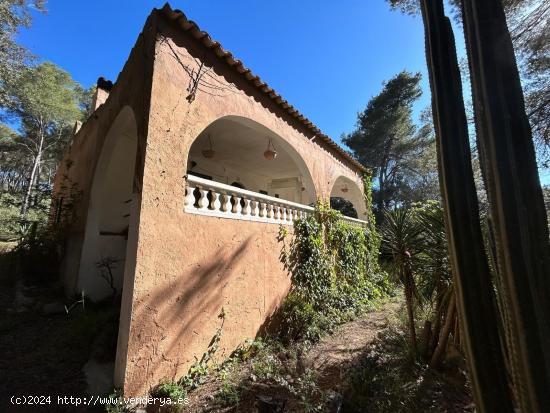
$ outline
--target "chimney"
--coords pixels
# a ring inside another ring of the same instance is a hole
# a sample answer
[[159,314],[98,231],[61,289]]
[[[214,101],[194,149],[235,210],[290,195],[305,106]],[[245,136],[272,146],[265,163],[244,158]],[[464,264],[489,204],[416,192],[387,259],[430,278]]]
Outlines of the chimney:
[[96,110],[101,105],[106,101],[113,86],[112,82],[103,78],[104,77],[98,77],[96,91],[93,98],[92,103],[92,112]]

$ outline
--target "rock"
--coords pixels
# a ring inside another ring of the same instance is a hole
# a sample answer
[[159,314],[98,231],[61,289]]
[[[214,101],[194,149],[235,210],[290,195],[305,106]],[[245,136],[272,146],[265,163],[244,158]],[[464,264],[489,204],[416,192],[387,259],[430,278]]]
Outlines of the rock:
[[64,313],[66,312],[64,304],[59,302],[53,302],[45,304],[42,307],[42,312],[47,315],[57,314]]

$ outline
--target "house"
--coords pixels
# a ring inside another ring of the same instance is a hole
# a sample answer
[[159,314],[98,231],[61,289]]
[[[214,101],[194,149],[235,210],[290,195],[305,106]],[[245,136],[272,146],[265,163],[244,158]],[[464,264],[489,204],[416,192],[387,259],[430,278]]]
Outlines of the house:
[[328,200],[332,196],[344,197],[353,203],[360,219],[344,218],[361,226],[366,215],[362,180],[365,169],[242,63],[182,13],[167,6],[152,11],[115,84],[102,80],[98,84],[93,113],[75,134],[59,168],[55,181],[53,217],[57,220],[68,188],[76,189],[79,195],[67,231],[68,241],[62,271],[66,291],[100,301],[112,291],[100,271],[111,270],[114,287],[123,291],[115,368],[115,384],[124,388],[125,395],[142,396],[163,378],[177,378],[185,374],[192,363],[202,355],[221,323],[218,315],[223,308],[226,314],[220,344],[219,356],[228,356],[246,337],[255,337],[265,320],[273,313],[289,289],[291,277],[280,261],[281,244],[277,239],[280,224],[292,228],[293,221],[312,212],[316,199]]

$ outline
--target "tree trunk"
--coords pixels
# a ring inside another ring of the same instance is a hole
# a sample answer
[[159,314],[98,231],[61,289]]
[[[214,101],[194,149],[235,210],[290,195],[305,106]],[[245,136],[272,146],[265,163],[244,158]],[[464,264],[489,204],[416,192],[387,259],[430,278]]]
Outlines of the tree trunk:
[[431,358],[430,363],[430,367],[437,368],[440,364],[447,348],[447,344],[449,335],[453,326],[455,320],[456,302],[456,297],[453,291],[450,297],[446,314],[444,326],[443,327],[438,338],[438,342],[435,350]]
[[40,152],[34,157],[33,164],[29,178],[26,186],[26,190],[21,208],[21,216],[26,216],[29,204],[30,198],[32,194],[33,184],[41,158],[41,144],[40,146]]
[[38,133],[39,135],[39,143],[37,152],[34,157],[33,163],[27,185],[21,208],[21,216],[25,218],[28,208],[30,199],[32,192],[33,185],[38,169],[39,169],[41,160],[44,143],[44,132],[42,129],[42,119],[40,119],[40,124]]
[[430,359],[437,346],[438,339],[440,332],[441,326],[441,322],[443,310],[443,300],[445,295],[442,287],[441,278],[438,278],[437,285],[436,312],[436,316],[434,321],[433,326],[432,336],[430,341],[427,346],[427,355]]
[[412,350],[414,354],[417,354],[417,342],[415,325],[414,312],[414,289],[415,291],[413,275],[409,263],[406,263],[404,278],[405,286],[405,294],[409,328],[409,332]]
[[476,126],[478,132],[479,150],[483,163],[492,224],[496,243],[497,272],[502,281],[502,294],[505,305],[510,360],[514,387],[521,410],[525,412],[542,411],[550,406],[550,308],[550,248],[547,219],[537,168],[534,148],[512,44],[501,0],[472,1],[463,0],[463,17],[472,84]]
[[40,200],[40,183],[42,170],[40,162],[38,164],[37,171],[36,171],[34,184],[35,190],[33,204],[35,206],[39,204]]
[[377,211],[378,217],[377,221],[381,226],[383,216],[384,206],[385,181],[384,180],[385,157],[380,168],[378,180],[379,186],[379,191],[378,195],[377,204],[378,209]]
[[513,405],[506,377],[506,371],[497,326],[497,313],[494,302],[492,282],[480,226],[478,203],[472,169],[468,132],[455,46],[450,21],[444,16],[442,0],[422,0],[421,5],[426,37],[426,55],[432,94],[432,107],[437,147],[439,177],[445,214],[445,223],[455,287],[457,306],[464,329],[464,341],[474,395],[479,412],[513,412]]

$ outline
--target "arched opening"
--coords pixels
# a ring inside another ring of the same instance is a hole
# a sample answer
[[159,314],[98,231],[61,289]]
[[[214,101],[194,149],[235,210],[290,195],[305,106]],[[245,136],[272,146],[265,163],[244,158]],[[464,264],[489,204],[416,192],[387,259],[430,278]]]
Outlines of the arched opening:
[[307,205],[316,201],[316,193],[312,178],[304,161],[295,149],[278,135],[262,125],[249,119],[235,116],[228,116],[216,120],[201,132],[191,146],[188,157],[187,170],[188,174],[246,190],[297,203]]
[[97,162],[91,188],[84,241],[79,270],[78,283],[79,290],[84,292],[87,297],[97,301],[112,295],[117,296],[121,294],[126,260],[126,253],[133,196],[133,185],[137,147],[137,127],[132,109],[126,105],[121,111],[110,128],[105,139],[101,153]]
[[365,219],[366,213],[366,208],[363,193],[355,182],[348,178],[340,175],[336,180],[333,185],[330,196],[331,207],[340,211],[343,215],[354,218]]

